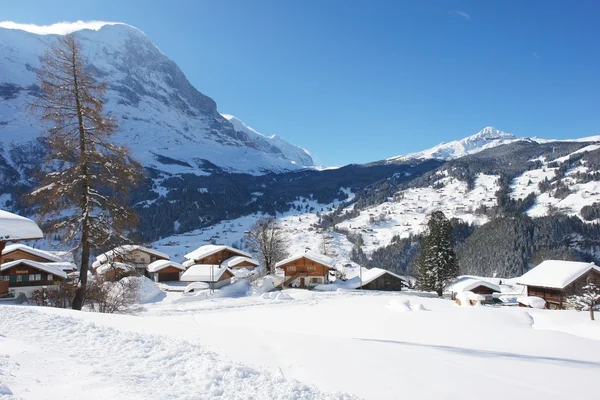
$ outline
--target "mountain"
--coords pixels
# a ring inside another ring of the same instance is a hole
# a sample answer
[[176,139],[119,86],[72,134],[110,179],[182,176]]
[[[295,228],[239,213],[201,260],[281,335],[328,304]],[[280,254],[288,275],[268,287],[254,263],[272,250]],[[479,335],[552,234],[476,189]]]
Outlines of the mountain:
[[[114,141],[130,147],[135,158],[147,167],[169,173],[209,173],[215,166],[225,171],[257,174],[295,170],[314,165],[312,159],[306,151],[290,144],[278,137],[265,137],[235,119],[235,125],[219,113],[215,101],[197,90],[188,80],[179,67],[156,47],[148,37],[139,30],[126,24],[95,24],[92,29],[81,29],[75,33],[83,46],[88,69],[100,80],[109,81],[105,108],[120,125]],[[36,117],[28,114],[26,105],[39,91],[36,82],[36,71],[40,65],[39,58],[57,36],[53,34],[37,34],[17,29],[0,28],[0,178],[13,178],[27,174],[25,158],[32,147],[38,149],[37,140],[44,128]],[[30,154],[30,159],[38,158],[37,154]]]
[[514,142],[520,140],[531,140],[526,138],[519,138],[512,134],[503,132],[493,127],[489,126],[479,132],[473,135],[460,140],[453,141],[446,143],[441,143],[429,149],[414,153],[392,157],[386,160],[388,162],[401,162],[416,159],[432,159],[447,160],[454,159],[479,152],[483,150]]

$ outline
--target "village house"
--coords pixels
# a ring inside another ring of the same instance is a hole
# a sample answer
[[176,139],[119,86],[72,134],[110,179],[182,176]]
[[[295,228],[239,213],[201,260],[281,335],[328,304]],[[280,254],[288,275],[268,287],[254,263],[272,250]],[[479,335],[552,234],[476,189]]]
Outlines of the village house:
[[113,281],[118,280],[124,276],[128,275],[132,275],[137,273],[137,269],[132,265],[128,263],[114,262],[104,263],[98,266],[95,270],[97,275],[102,275],[105,279],[109,281]]
[[307,252],[308,253],[301,253],[283,260],[277,263],[275,267],[284,271],[285,277],[281,287],[296,287],[301,288],[314,287],[321,284],[329,283],[329,271],[334,269],[334,263],[332,259],[327,256],[319,254]]
[[167,260],[158,260],[153,262],[148,265],[146,271],[149,278],[156,282],[160,282],[179,281],[182,274],[185,270],[185,267],[181,264],[173,261]]
[[400,276],[384,269],[377,268],[365,269],[363,268],[361,274],[357,277],[359,281],[355,289],[388,291],[401,291],[402,287],[408,286],[406,281]]
[[[24,217],[2,210],[0,210],[0,266],[3,262],[3,253],[7,243],[12,242],[31,240],[35,240],[43,238],[43,234],[41,230],[34,221]],[[10,278],[6,280],[0,280],[0,297],[8,295]]]
[[59,285],[67,279],[67,274],[61,269],[51,265],[51,263],[44,263],[28,260],[18,260],[4,263],[0,267],[0,281],[8,283],[8,287],[13,289],[16,297],[21,292],[30,297],[34,291],[38,289],[42,286],[51,287],[55,287]]
[[484,301],[489,302],[493,301],[493,294],[502,292],[498,285],[475,278],[465,276],[458,279],[450,285],[446,287],[446,291],[451,293],[452,299],[456,299],[458,294],[466,292],[470,292],[483,297]]
[[187,262],[183,265],[223,265],[227,267],[244,268],[255,268],[258,264],[258,262],[252,258],[252,255],[241,250],[229,246],[221,245],[205,245],[185,255]]
[[[76,265],[70,261],[66,261],[71,253],[69,252],[52,252],[33,248],[23,244],[18,243],[6,246],[2,254],[2,259],[4,263],[20,260],[28,260],[43,263],[60,269],[67,273],[73,272],[77,270]],[[56,255],[61,254],[62,256]]]
[[160,260],[170,260],[170,257],[166,254],[156,250],[137,245],[124,245],[97,256],[95,262],[91,265],[96,271],[96,273],[103,273],[99,271],[106,271],[109,269],[105,268],[99,269],[99,267],[106,264],[117,263],[127,264],[133,267],[135,271],[138,275],[145,275],[147,266],[153,262]]
[[184,282],[203,282],[209,284],[209,287],[213,289],[218,289],[224,286],[231,284],[234,274],[232,270],[224,266],[205,264],[197,264],[189,267],[181,276],[180,280]]
[[594,283],[600,286],[600,268],[593,263],[553,260],[546,260],[526,273],[517,280],[517,283],[526,287],[527,291],[526,296],[533,296],[541,298],[545,300],[549,309],[564,309],[568,306],[566,302],[569,296],[582,294],[582,288],[588,283]]

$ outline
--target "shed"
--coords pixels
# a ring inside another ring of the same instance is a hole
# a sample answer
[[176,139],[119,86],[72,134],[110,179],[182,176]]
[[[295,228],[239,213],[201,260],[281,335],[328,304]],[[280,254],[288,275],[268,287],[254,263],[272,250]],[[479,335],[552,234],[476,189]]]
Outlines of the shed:
[[562,309],[566,308],[566,300],[569,296],[582,294],[582,288],[589,283],[594,283],[600,286],[600,268],[593,263],[556,260],[546,260],[526,273],[517,280],[518,285],[519,284],[527,287],[527,296],[536,296],[546,301],[548,309]]
[[185,267],[182,264],[168,260],[157,260],[147,266],[146,270],[149,277],[156,282],[179,281],[181,274],[185,271]]
[[493,293],[500,293],[501,291],[498,285],[478,279],[470,277],[461,277],[450,285],[446,287],[447,291],[452,293],[454,299],[459,294],[465,292],[471,292],[474,294],[483,296],[486,301],[493,301]]
[[406,281],[400,276],[384,269],[376,268],[372,268],[367,270],[362,269],[362,286],[360,282],[360,275],[356,288],[366,290],[396,291],[400,291],[403,287],[407,286]]
[[203,282],[211,284],[213,290],[230,284],[232,279],[234,276],[233,272],[229,268],[218,265],[201,264],[197,264],[189,267],[181,276],[180,280],[186,282]]
[[246,268],[247,269],[252,269],[256,268],[260,263],[255,259],[243,256],[234,256],[227,259],[222,262],[221,265],[229,268],[236,269]]

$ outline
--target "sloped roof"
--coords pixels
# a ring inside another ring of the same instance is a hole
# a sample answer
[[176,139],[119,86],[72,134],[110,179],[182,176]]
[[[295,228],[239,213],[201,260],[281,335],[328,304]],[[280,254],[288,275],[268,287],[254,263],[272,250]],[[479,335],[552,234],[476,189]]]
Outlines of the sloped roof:
[[502,292],[499,286],[492,283],[477,279],[468,277],[463,277],[458,279],[454,282],[446,287],[446,290],[455,293],[467,292],[471,291],[477,287],[484,286],[496,292]]
[[2,252],[3,255],[6,255],[12,252],[19,250],[23,251],[41,258],[47,259],[49,261],[58,262],[63,261],[61,258],[47,251],[36,249],[30,246],[23,244],[17,243],[15,244],[7,245]]
[[4,271],[13,267],[21,264],[29,266],[37,269],[60,277],[66,280],[67,274],[62,270],[55,266],[51,265],[53,263],[42,263],[29,260],[18,260],[6,263],[1,265],[0,270]]
[[243,262],[248,262],[257,266],[260,264],[257,260],[247,257],[241,256],[234,256],[223,261],[220,265],[230,268],[234,267],[239,264]]
[[227,250],[231,252],[245,257],[252,258],[252,255],[243,251],[229,246],[221,245],[204,245],[189,253],[184,256],[186,259],[193,260],[201,259],[209,256],[223,250]]
[[124,245],[118,247],[114,249],[101,254],[96,257],[96,261],[100,263],[105,263],[111,258],[116,256],[128,254],[136,250],[137,250],[165,259],[169,260],[171,258],[166,254],[153,249],[148,248],[138,245]]
[[173,267],[181,270],[185,270],[185,267],[181,264],[173,261],[167,260],[158,260],[149,264],[146,268],[148,272],[157,272],[168,267]]
[[127,272],[135,270],[135,267],[128,264],[116,262],[114,263],[108,263],[102,264],[95,270],[99,274],[103,274],[113,269],[115,270],[119,270],[120,269]]
[[517,283],[526,286],[534,286],[559,289],[563,289],[571,283],[592,269],[600,272],[600,268],[593,263],[579,262],[556,260],[546,260],[526,273],[517,280]]
[[0,240],[4,241],[42,239],[43,238],[43,234],[41,230],[33,220],[2,210],[0,210]]
[[363,269],[362,276],[362,284],[365,285],[375,280],[383,275],[388,274],[402,280],[403,281],[405,281],[405,279],[398,275],[387,270],[382,269],[378,268],[372,268],[365,271]]
[[46,265],[52,266],[62,270],[72,272],[70,271],[75,271],[77,270],[77,266],[73,263],[71,262],[61,261],[59,262],[53,262],[43,263]]
[[233,273],[230,269],[226,267],[222,267],[218,265],[198,264],[189,267],[182,275],[180,279],[181,281],[194,282],[217,282],[221,278],[223,274],[227,271],[233,275]]
[[320,254],[311,252],[305,253],[299,253],[283,260],[275,264],[277,268],[303,258],[306,258],[310,260],[323,265],[329,268],[334,269],[334,263],[333,259],[325,255]]

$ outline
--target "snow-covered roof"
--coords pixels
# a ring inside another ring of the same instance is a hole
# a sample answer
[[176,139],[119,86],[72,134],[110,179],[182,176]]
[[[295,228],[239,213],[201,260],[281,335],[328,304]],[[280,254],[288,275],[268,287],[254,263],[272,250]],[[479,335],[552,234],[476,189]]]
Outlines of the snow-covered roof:
[[0,240],[4,241],[25,240],[40,239],[43,237],[43,233],[36,223],[30,219],[2,210],[0,210]]
[[166,254],[153,249],[148,248],[138,245],[123,245],[111,250],[97,256],[96,259],[99,263],[103,263],[107,262],[109,258],[121,255],[129,254],[134,251],[137,250],[165,259],[169,260],[171,258]]
[[544,309],[546,305],[546,301],[543,299],[539,297],[535,296],[523,296],[518,298],[517,297],[517,302],[526,306],[537,309]]
[[239,264],[243,262],[248,262],[258,267],[259,263],[257,260],[248,257],[240,256],[235,256],[225,260],[220,264],[223,266],[230,268],[234,267]]
[[187,260],[195,260],[204,258],[223,250],[227,250],[235,254],[246,257],[252,258],[252,255],[243,251],[229,246],[221,245],[204,245],[189,253],[184,256]]
[[65,261],[62,261],[58,262],[51,262],[43,263],[46,265],[55,267],[64,271],[69,271],[69,272],[78,270],[77,269],[77,267],[74,263]]
[[7,245],[2,252],[3,255],[6,255],[14,251],[20,250],[36,256],[42,258],[46,259],[50,261],[58,262],[63,261],[61,258],[47,251],[36,249],[26,245],[18,243],[15,244]]
[[562,289],[592,269],[600,272],[600,268],[593,263],[553,260],[546,260],[526,273],[517,280],[517,283],[526,286],[534,286],[550,288]]
[[6,263],[1,265],[0,270],[4,271],[18,265],[24,264],[37,269],[60,277],[66,280],[67,274],[62,270],[57,267],[52,265],[54,263],[42,263],[34,261],[28,260],[18,260]]
[[195,261],[193,259],[191,260],[186,260],[181,264],[186,268],[187,268],[193,265],[195,265]]
[[471,291],[477,287],[484,286],[496,292],[502,292],[499,286],[492,283],[481,280],[468,277],[462,277],[457,280],[451,284],[447,286],[446,290],[450,292],[457,293],[466,292]]
[[135,267],[128,264],[116,262],[114,263],[108,263],[102,264],[95,270],[99,274],[103,274],[113,269],[115,270],[119,270],[119,269],[127,272],[135,270]]
[[185,270],[185,267],[181,264],[173,261],[167,260],[158,260],[149,264],[146,268],[148,272],[155,272],[159,271],[168,267],[173,267],[181,270]]
[[378,268],[373,268],[369,269],[366,269],[368,270],[363,269],[362,274],[362,284],[365,285],[373,281],[381,276],[385,274],[388,274],[404,281],[405,281],[405,279],[398,275],[387,270],[382,269]]
[[323,265],[330,268],[334,268],[334,263],[333,259],[325,255],[315,253],[311,252],[304,253],[299,253],[283,260],[275,264],[277,268],[281,266],[295,261],[304,258],[306,258],[310,260]]
[[197,281],[200,282],[217,282],[225,272],[225,271],[229,271],[233,276],[233,272],[229,268],[216,265],[201,264],[191,266],[183,273],[181,277],[181,281],[193,282]]

